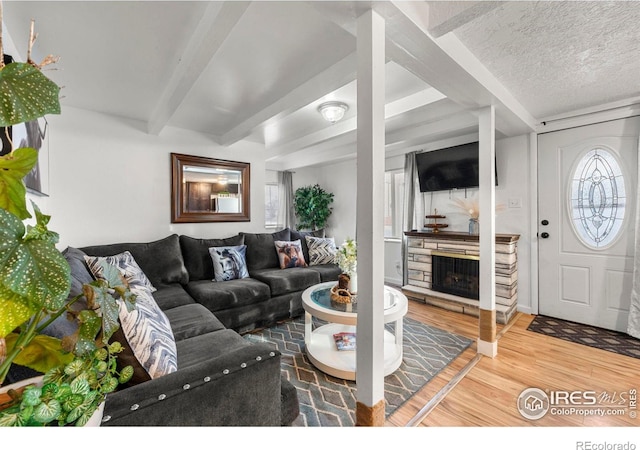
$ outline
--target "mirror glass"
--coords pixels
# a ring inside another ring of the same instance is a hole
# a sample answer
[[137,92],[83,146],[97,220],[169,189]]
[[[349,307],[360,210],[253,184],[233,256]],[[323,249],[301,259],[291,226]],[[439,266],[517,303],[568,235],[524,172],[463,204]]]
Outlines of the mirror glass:
[[172,153],[172,222],[221,222],[250,221],[250,204],[249,200],[250,186],[250,163],[245,163]]

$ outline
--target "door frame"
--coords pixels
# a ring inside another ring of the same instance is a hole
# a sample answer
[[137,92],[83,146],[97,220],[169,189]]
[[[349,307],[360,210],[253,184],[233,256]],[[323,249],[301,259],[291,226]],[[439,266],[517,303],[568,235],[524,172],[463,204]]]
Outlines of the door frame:
[[531,231],[530,258],[530,269],[531,282],[530,286],[531,304],[531,314],[537,315],[539,311],[539,260],[538,256],[539,246],[538,229],[539,225],[538,202],[538,135],[606,122],[640,116],[640,103],[638,97],[630,100],[604,105],[598,111],[588,110],[582,110],[563,117],[541,122],[535,132],[529,133],[529,150],[530,178],[532,183],[530,202],[530,227]]

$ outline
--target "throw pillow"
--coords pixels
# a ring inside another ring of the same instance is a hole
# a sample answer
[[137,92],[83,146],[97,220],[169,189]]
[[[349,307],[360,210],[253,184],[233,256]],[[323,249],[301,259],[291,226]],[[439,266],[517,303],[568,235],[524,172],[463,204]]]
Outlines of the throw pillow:
[[136,296],[136,308],[130,313],[121,301],[119,305],[119,319],[125,343],[118,339],[118,334],[114,335],[115,339],[120,341],[125,349],[118,357],[119,366],[126,361],[134,367],[133,383],[154,379],[173,372],[177,371],[177,349],[170,323],[167,317],[157,304],[148,285],[144,280],[146,278],[135,262],[130,253],[126,252],[117,255],[106,257],[85,256],[85,260],[94,276],[99,279],[103,279],[101,260],[117,267],[128,283],[130,289]]
[[281,270],[282,269],[296,267],[306,267],[307,265],[303,252],[301,242],[299,239],[294,241],[274,241],[279,260]]
[[305,236],[306,241],[309,251],[309,264],[310,266],[335,263],[335,257],[337,253],[337,249],[335,243],[334,238],[321,238],[309,236]]
[[246,261],[246,245],[241,245],[237,246],[232,246],[212,247],[208,249],[213,263],[214,271],[214,281],[219,282],[236,279],[240,279],[249,277]]

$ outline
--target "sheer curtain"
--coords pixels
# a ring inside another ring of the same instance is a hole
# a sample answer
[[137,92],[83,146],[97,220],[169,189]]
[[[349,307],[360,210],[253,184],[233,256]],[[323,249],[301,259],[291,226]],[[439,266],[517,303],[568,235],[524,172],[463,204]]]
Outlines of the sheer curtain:
[[[628,334],[636,338],[640,339],[640,183],[638,183],[638,190],[636,194],[635,243],[633,283],[630,308],[629,313],[628,328],[627,330]],[[638,176],[640,177],[640,156],[639,158]]]
[[[416,214],[416,192],[420,192],[416,187],[417,179],[416,156],[416,152],[413,152],[405,154],[404,171],[404,195],[403,216],[402,231],[409,231],[418,228]],[[403,272],[403,285],[408,284],[407,255],[407,237],[402,233],[402,250]]]
[[292,182],[292,172],[288,171],[278,171],[278,198],[279,202],[277,224],[278,229],[289,228],[295,228],[295,220],[294,197]]

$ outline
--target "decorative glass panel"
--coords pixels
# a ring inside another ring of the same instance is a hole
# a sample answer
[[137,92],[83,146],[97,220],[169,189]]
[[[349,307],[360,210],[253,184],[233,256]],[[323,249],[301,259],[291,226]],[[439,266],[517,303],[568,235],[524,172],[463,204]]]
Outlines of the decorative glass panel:
[[611,244],[620,232],[625,212],[625,204],[626,200],[624,180],[620,166],[614,154],[602,148],[595,148],[585,154],[576,167],[571,184],[571,216],[574,226],[581,241],[589,247],[595,249],[604,248]]

